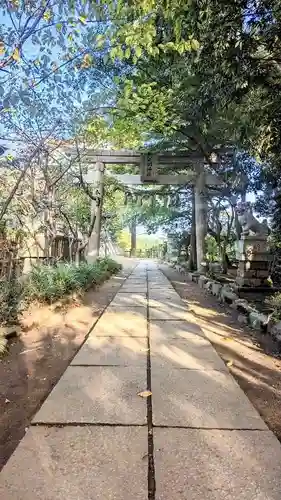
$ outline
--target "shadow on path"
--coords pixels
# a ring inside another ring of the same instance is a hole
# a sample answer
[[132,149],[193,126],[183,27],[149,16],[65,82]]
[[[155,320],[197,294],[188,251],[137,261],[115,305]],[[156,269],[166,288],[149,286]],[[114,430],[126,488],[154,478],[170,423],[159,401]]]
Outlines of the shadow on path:
[[281,442],[281,362],[278,358],[278,345],[271,337],[254,331],[247,327],[241,328],[237,321],[237,313],[233,311],[227,306],[220,305],[216,299],[201,288],[195,283],[187,281],[181,274],[166,266],[161,266],[161,269],[170,280],[178,293],[188,304],[188,309],[196,322],[202,329],[217,351],[228,366],[230,371],[267,424]]

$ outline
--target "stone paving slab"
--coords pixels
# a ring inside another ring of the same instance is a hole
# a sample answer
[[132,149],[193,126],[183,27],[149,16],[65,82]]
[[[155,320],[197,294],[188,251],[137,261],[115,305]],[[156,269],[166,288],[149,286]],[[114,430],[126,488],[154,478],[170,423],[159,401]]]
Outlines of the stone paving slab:
[[101,365],[138,366],[142,366],[144,370],[146,370],[147,360],[147,355],[148,351],[146,338],[112,337],[96,337],[91,334],[72,361],[71,365]]
[[121,315],[130,313],[135,314],[144,318],[147,319],[147,305],[145,304],[138,304],[127,306],[129,305],[120,305],[112,304],[112,303],[107,307],[105,315],[106,314],[112,314]]
[[147,452],[147,429],[131,427],[98,427],[78,426],[59,428],[31,427],[1,473],[0,490],[0,499],[5,500],[106,500],[124,500],[128,499],[143,500],[147,497],[147,462],[142,458]]
[[177,295],[172,292],[170,293],[165,292],[167,293],[161,292],[159,295],[158,290],[156,294],[156,289],[152,290],[154,291],[149,291],[148,299],[148,303],[149,307],[158,307],[158,305],[163,305],[165,308],[165,305],[174,304],[178,306],[182,306],[186,304],[177,296]]
[[228,373],[227,367],[209,342],[203,338],[194,334],[190,334],[184,339],[155,339],[152,337],[150,341],[151,363],[153,370],[160,366],[168,370],[171,368],[182,368],[196,370],[214,370],[225,371]]
[[177,293],[172,289],[166,289],[166,287],[163,287],[163,289],[149,289],[149,300],[164,301],[164,302],[169,300],[174,301],[182,302],[182,301]]
[[173,292],[174,290],[174,288],[170,285],[154,282],[156,283],[149,283],[148,286],[148,291],[161,290],[165,289],[165,291]]
[[170,308],[174,306],[177,308],[181,308],[183,310],[187,310],[187,304],[183,301],[181,299],[178,295],[175,294],[174,296],[169,295],[166,297],[162,293],[157,299],[157,294],[153,294],[152,298],[150,294],[148,302],[149,307],[157,308],[160,309],[164,309],[168,307]]
[[170,282],[163,274],[159,275],[155,275],[152,273],[150,273],[148,272],[147,278],[149,282],[156,282],[161,281],[161,282],[170,284]]
[[137,293],[127,294],[129,293],[117,293],[117,294],[113,300],[110,304],[110,308],[112,306],[124,306],[128,307],[135,306],[147,306],[147,299],[145,294]]
[[147,287],[147,282],[146,280],[136,279],[129,279],[125,281],[127,287],[128,286],[142,286]]
[[280,500],[281,484],[281,445],[270,431],[234,431],[182,429],[154,429],[155,466],[156,470],[156,500],[253,500]]
[[129,279],[132,278],[146,278],[147,276],[147,272],[145,268],[137,268],[134,272],[130,274]]
[[141,367],[100,367],[94,366],[88,367],[70,366],[54,388],[34,418],[33,423],[76,423],[129,424],[142,425],[146,423],[146,401],[136,394],[146,389],[146,371]]
[[195,334],[200,336],[206,339],[205,335],[203,331],[199,325],[192,321],[167,321],[163,320],[157,321],[151,321],[150,326],[150,332],[151,338],[158,338],[159,340],[163,339],[174,338],[174,339],[181,338],[190,338],[190,334]]
[[122,288],[138,288],[136,289],[142,288],[143,292],[147,293],[147,284],[145,283],[130,283],[126,282],[120,290],[122,290]]
[[156,425],[229,429],[267,429],[265,424],[244,393],[230,374],[217,371],[208,371],[171,369],[168,371],[164,368],[152,366],[152,383],[153,423]]
[[147,293],[147,288],[146,286],[138,285],[124,285],[120,288],[119,293]]
[[170,286],[171,284],[169,280],[163,276],[151,277],[148,274],[148,279],[147,277],[148,283],[153,284],[157,284],[159,283],[164,284]]
[[145,286],[143,287],[147,288],[147,280],[145,279],[140,279],[142,280],[136,279],[134,280],[127,280],[124,284],[124,286]]
[[178,320],[184,320],[189,318],[190,314],[187,309],[188,308],[181,305],[177,305],[172,302],[170,306],[166,304],[163,304],[158,307],[149,307],[149,316],[150,320],[169,320],[173,321]]
[[147,337],[147,318],[143,314],[133,311],[128,312],[122,310],[119,314],[107,312],[105,312],[96,325],[91,335],[100,336],[117,336],[142,337]]

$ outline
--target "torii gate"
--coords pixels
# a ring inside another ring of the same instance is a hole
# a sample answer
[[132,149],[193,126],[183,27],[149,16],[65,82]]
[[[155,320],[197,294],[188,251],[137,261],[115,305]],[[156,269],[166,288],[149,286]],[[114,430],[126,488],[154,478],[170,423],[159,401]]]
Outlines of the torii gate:
[[[203,271],[205,266],[205,239],[207,231],[207,211],[206,196],[208,187],[222,187],[224,183],[218,176],[207,171],[206,166],[206,161],[203,155],[199,155],[196,153],[188,153],[184,152],[180,153],[168,152],[161,154],[152,154],[126,150],[116,151],[101,151],[87,150],[86,154],[83,158],[83,162],[95,165],[84,178],[85,182],[95,185],[95,190],[98,189],[100,194],[100,203],[93,202],[92,211],[96,218],[94,228],[88,246],[88,251],[87,260],[91,262],[95,261],[99,253],[104,175],[106,165],[115,164],[127,164],[136,165],[140,167],[140,174],[136,175],[124,174],[122,175],[110,173],[120,182],[129,185],[151,184],[164,185],[183,185],[191,182],[195,187],[195,214],[196,236],[197,267],[199,272]],[[185,168],[189,165],[193,166],[193,170],[184,174],[162,174],[158,172],[162,167],[178,167]],[[232,151],[223,149],[216,152],[220,155],[232,155]],[[210,160],[214,166],[218,163],[218,155],[212,155]]]

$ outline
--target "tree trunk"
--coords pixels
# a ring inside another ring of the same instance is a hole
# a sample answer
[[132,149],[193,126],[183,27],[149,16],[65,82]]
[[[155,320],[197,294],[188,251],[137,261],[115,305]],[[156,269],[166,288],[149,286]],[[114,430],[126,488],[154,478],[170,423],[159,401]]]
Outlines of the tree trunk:
[[92,212],[91,216],[92,218],[91,223],[92,231],[90,231],[88,244],[87,259],[88,263],[94,263],[99,255],[100,245],[101,224],[102,218],[102,210],[104,190],[104,164],[100,163],[96,163],[95,180],[93,188],[96,199],[92,201]]
[[227,242],[226,237],[222,244],[221,251],[221,256],[223,272],[225,274],[227,274],[228,268],[228,261],[226,253],[226,250]]
[[235,217],[234,215],[235,221],[235,229],[238,241],[239,239],[240,241],[241,237],[242,229],[240,224],[238,220],[238,216],[235,210]]
[[136,230],[136,223],[135,219],[134,219],[131,224],[130,227],[131,240],[130,255],[132,257],[136,255],[136,245],[137,241]]

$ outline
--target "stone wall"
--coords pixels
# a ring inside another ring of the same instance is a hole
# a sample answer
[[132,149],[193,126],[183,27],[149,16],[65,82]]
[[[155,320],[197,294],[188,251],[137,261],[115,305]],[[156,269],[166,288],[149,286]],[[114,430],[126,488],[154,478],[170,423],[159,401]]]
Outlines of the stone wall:
[[249,326],[264,333],[268,333],[274,337],[277,341],[281,343],[281,322],[273,320],[270,314],[265,314],[258,311],[245,299],[238,297],[236,285],[223,284],[197,272],[188,272],[184,267],[168,262],[165,263],[173,267],[178,271],[185,275],[188,281],[191,281],[198,284],[202,289],[216,297],[219,302],[227,304],[238,313],[237,320],[240,324]]

